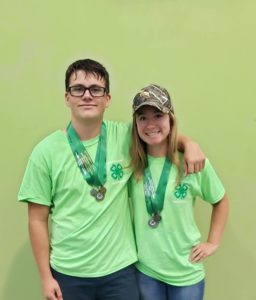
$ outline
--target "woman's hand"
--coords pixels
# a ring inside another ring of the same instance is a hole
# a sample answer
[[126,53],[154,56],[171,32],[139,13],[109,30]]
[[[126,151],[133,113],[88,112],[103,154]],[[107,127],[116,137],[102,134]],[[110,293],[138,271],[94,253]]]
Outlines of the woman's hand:
[[189,260],[193,263],[197,263],[200,262],[207,257],[215,253],[216,250],[218,249],[219,245],[207,242],[203,243],[201,243],[193,247],[192,250]]

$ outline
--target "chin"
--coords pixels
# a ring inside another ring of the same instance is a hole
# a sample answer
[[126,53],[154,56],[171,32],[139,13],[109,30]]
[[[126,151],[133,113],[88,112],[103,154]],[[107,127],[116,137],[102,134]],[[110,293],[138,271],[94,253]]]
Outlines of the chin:
[[155,146],[162,143],[164,141],[160,140],[146,140],[145,142],[150,145],[154,145]]
[[94,113],[96,112],[89,111],[85,111],[80,115],[82,119],[83,118],[96,118],[100,116],[97,114]]

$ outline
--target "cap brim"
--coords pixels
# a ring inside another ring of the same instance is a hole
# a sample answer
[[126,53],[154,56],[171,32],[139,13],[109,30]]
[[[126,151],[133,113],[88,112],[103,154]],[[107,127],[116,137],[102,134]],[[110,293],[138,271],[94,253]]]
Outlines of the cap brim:
[[158,104],[152,101],[146,101],[148,102],[144,102],[137,106],[135,110],[134,108],[134,113],[138,111],[141,107],[145,106],[149,106],[157,108],[158,110],[164,113],[166,113],[166,111],[164,111],[162,107],[159,107],[159,105],[156,105]]

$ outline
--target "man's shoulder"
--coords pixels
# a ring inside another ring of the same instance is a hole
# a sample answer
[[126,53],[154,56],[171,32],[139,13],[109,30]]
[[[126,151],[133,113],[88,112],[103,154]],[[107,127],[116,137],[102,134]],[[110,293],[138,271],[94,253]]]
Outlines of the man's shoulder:
[[60,146],[62,143],[66,143],[66,138],[65,133],[61,130],[57,130],[52,133],[48,135],[39,141],[35,146],[32,152],[33,153],[38,152],[36,153],[40,152],[44,153],[49,150],[53,150],[56,146]]
[[110,130],[121,131],[119,132],[125,131],[130,132],[131,130],[131,122],[116,121],[110,120],[104,120],[105,125],[106,123],[107,130],[112,131]]
[[131,122],[125,121],[118,121],[106,119],[105,121],[104,119],[104,123],[109,126],[125,127],[126,127],[129,126],[127,127],[131,126]]
[[130,143],[131,135],[131,123],[126,122],[122,122],[116,121],[107,120],[103,122],[105,122],[107,130],[107,135],[108,143],[112,144],[113,145],[118,145],[116,144],[123,145],[128,144]]

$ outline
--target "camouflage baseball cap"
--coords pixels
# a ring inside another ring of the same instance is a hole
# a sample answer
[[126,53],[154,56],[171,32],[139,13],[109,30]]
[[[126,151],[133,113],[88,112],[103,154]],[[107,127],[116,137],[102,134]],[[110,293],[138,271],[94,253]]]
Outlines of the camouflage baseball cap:
[[136,95],[133,100],[133,111],[134,113],[141,107],[146,105],[155,107],[164,113],[168,113],[170,112],[174,113],[173,107],[171,101],[170,96],[167,90],[159,86],[154,84],[150,84],[150,85],[141,89]]

